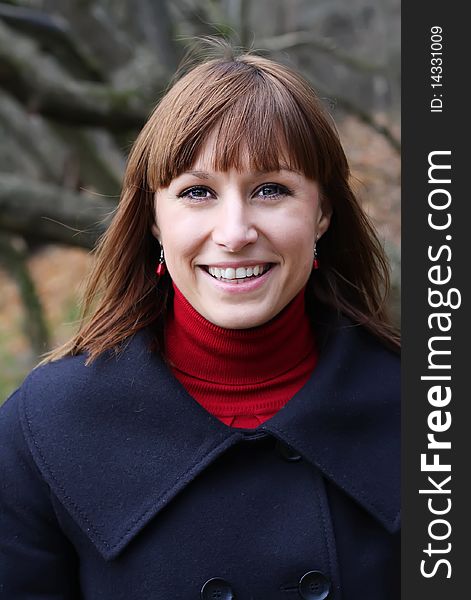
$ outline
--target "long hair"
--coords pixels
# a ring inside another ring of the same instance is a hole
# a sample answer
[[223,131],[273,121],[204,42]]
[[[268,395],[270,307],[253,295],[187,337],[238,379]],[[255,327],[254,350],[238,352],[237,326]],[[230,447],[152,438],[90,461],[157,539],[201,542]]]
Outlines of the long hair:
[[106,350],[118,349],[121,342],[144,327],[150,327],[155,332],[156,348],[163,350],[163,331],[166,309],[173,296],[169,274],[157,278],[154,272],[160,247],[150,231],[154,221],[154,194],[160,188],[167,187],[174,178],[192,167],[200,149],[211,134],[217,134],[212,166],[216,170],[240,169],[243,164],[243,150],[247,149],[253,168],[264,171],[278,170],[283,162],[318,183],[322,198],[328,202],[332,210],[330,226],[317,245],[322,267],[310,279],[306,288],[306,305],[309,311],[318,302],[350,317],[391,347],[398,347],[398,336],[386,313],[389,278],[388,264],[380,242],[351,189],[349,167],[334,124],[308,82],[290,68],[263,57],[248,53],[238,55],[224,42],[224,57],[206,59],[176,80],[155,108],[134,144],[129,156],[119,204],[111,224],[97,245],[95,263],[88,280],[82,304],[82,320],[78,331],[70,341],[48,355],[45,361],[86,351],[89,363]]

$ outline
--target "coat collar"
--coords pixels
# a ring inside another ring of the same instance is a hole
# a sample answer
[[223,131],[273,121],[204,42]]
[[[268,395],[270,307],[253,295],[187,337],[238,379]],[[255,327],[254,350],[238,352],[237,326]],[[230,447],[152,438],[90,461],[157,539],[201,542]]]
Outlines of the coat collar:
[[[192,399],[159,357],[149,351],[149,334],[143,331],[133,337],[120,355],[104,356],[85,368],[83,356],[69,357],[34,370],[22,387],[22,420],[26,438],[36,464],[57,497],[106,559],[114,558],[140,530],[192,480],[220,455],[243,439],[245,433],[227,427]],[[321,470],[325,476],[360,504],[390,532],[397,530],[399,522],[399,372],[397,358],[361,329],[342,319],[325,327],[318,365],[308,383],[273,417],[258,428],[288,444]]]

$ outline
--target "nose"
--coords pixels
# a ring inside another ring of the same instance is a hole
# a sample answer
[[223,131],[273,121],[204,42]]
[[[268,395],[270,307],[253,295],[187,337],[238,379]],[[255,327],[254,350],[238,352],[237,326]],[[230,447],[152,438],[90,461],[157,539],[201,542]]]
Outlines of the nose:
[[231,197],[224,201],[221,205],[220,211],[218,211],[216,221],[213,228],[212,235],[212,239],[217,245],[225,247],[228,251],[233,252],[239,251],[247,245],[255,243],[258,238],[258,231],[254,221],[254,216],[250,207],[245,204],[242,199],[238,199]]

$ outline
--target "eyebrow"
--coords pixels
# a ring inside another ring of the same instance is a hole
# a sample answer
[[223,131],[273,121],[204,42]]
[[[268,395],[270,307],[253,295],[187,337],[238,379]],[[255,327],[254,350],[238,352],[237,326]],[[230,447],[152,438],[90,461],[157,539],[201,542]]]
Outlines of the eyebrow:
[[[191,175],[204,180],[210,179],[211,175],[207,172],[201,171],[186,171],[180,175]],[[286,165],[282,164],[280,170],[284,170],[296,174],[301,174],[299,170],[293,169]],[[262,175],[268,172],[261,170],[257,170],[250,173],[257,176]],[[277,171],[272,171],[275,172]]]
[[199,171],[187,171],[183,173],[182,174],[182,175],[186,175],[185,174],[194,176],[201,179],[208,179],[211,177],[210,176],[207,172]]

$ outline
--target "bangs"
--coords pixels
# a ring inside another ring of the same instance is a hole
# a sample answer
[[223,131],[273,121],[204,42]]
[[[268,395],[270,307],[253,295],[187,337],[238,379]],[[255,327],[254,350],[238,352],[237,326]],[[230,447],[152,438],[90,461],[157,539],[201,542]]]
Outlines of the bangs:
[[310,179],[318,180],[320,175],[319,153],[316,143],[315,119],[309,118],[298,99],[287,90],[285,82],[280,82],[272,74],[241,61],[229,63],[205,64],[191,72],[176,84],[164,98],[151,118],[153,124],[147,136],[148,144],[146,176],[148,188],[153,191],[168,186],[173,179],[193,167],[205,143],[214,133],[214,145],[212,155],[212,168],[216,171],[226,171],[232,168],[241,171],[247,167],[248,157],[250,170],[268,172],[287,168],[300,172]]

